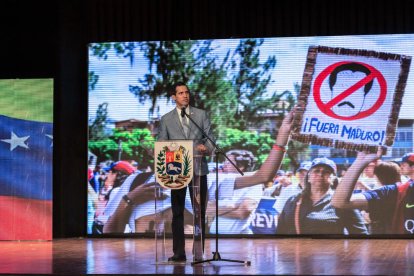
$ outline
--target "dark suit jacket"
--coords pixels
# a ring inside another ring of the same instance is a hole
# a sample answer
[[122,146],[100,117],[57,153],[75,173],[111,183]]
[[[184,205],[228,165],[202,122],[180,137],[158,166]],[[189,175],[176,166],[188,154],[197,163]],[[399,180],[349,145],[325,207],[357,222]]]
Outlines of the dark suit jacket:
[[[158,141],[173,140],[186,140],[183,128],[181,124],[179,116],[175,107],[174,109],[161,117],[159,132],[158,137]],[[211,139],[214,139],[211,128],[211,124],[206,112],[203,110],[190,106],[190,116],[204,131]],[[188,140],[195,140],[196,143],[201,143],[205,145],[208,149],[210,153],[214,150],[213,145],[205,138],[200,130],[189,120],[189,135]],[[203,157],[201,163],[201,171],[200,175],[204,175],[208,174],[208,170],[207,161],[205,157]],[[197,171],[195,167],[195,171]]]

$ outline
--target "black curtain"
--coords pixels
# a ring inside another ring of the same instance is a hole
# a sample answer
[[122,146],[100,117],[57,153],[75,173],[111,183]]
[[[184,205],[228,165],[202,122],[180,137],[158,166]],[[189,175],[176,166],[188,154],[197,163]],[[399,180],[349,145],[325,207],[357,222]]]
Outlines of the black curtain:
[[91,42],[226,38],[306,36],[364,34],[414,33],[413,13],[414,9],[414,1],[407,0],[382,2],[369,0],[331,1],[323,0],[258,0],[246,2],[237,0],[44,0],[33,1],[13,0],[2,0],[0,4],[0,31],[2,35],[0,54],[0,78],[46,77],[55,79],[54,122],[54,238],[65,237],[84,236],[86,232],[87,121],[87,44]]
[[94,41],[151,40],[218,38],[293,36],[337,35],[354,34],[375,34],[406,33],[411,31],[413,27],[412,13],[414,5],[412,0],[383,2],[368,0],[331,1],[323,0],[289,0],[257,0],[244,3],[236,0],[169,0],[122,1],[116,0],[91,0],[88,7],[90,39]]

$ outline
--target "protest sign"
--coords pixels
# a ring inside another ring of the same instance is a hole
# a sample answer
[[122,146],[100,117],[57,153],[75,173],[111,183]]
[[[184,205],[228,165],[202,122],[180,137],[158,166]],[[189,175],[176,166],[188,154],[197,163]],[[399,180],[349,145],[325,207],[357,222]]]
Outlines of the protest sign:
[[398,118],[411,61],[411,57],[402,55],[363,50],[313,46],[309,47],[298,104],[303,109],[295,115],[292,138],[301,142],[318,145],[360,151],[365,150],[373,152],[380,146],[392,146],[395,136]]

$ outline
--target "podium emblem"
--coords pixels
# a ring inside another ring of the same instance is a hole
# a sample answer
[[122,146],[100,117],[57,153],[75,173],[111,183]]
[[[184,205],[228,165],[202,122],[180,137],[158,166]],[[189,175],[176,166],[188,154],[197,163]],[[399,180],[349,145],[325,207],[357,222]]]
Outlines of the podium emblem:
[[155,170],[156,179],[159,184],[165,188],[170,189],[181,189],[187,186],[192,179],[193,171],[192,161],[193,159],[193,154],[192,149],[193,143],[186,141],[170,141],[166,142],[157,142],[155,145],[155,155],[156,159]]

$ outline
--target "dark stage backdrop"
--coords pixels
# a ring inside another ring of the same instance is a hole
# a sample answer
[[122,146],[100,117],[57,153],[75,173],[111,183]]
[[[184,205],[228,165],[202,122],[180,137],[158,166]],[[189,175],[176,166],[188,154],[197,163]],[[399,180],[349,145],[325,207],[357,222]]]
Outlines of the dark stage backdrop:
[[55,122],[54,145],[54,237],[82,236],[86,234],[86,190],[84,184],[86,174],[87,138],[87,44],[91,42],[227,38],[337,35],[414,33],[413,17],[414,5],[413,1],[394,1],[380,4],[376,1],[252,1],[242,4],[236,0],[223,1],[215,0],[201,1],[179,0],[175,1],[151,0],[135,1],[107,0],[17,1],[7,0],[0,3],[0,30],[2,34],[0,73],[1,78],[28,77],[46,77],[55,79],[55,97],[54,114]]

